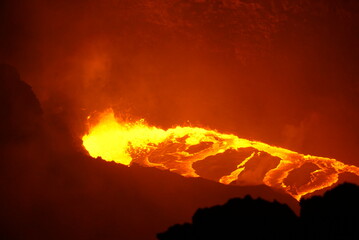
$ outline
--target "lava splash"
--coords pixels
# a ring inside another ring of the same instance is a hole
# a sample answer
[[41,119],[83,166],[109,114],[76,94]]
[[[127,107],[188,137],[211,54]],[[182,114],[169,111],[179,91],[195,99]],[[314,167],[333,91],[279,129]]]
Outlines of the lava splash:
[[[329,187],[337,182],[340,174],[346,172],[355,174],[359,176],[359,167],[351,165],[347,165],[335,159],[301,154],[287,149],[269,145],[261,142],[244,139],[232,134],[223,134],[216,131],[197,127],[186,127],[178,126],[166,130],[150,126],[143,120],[132,122],[116,119],[113,111],[109,109],[100,115],[97,123],[89,126],[88,134],[82,137],[83,145],[92,157],[100,157],[105,160],[127,165],[134,163],[149,167],[154,167],[171,171],[186,177],[199,177],[208,178],[224,184],[234,184],[263,183],[270,187],[282,189],[299,201],[305,195],[324,188]],[[288,181],[290,174],[309,164],[316,167],[310,171],[306,181]],[[213,171],[213,163],[228,167],[224,170]],[[216,172],[216,176],[210,177],[210,171]],[[221,156],[220,161],[214,161]],[[254,169],[261,169],[260,171]]]

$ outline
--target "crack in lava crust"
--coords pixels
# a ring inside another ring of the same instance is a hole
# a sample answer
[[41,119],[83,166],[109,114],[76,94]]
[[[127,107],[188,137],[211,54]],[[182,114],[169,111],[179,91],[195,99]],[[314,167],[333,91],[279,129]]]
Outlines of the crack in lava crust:
[[[225,152],[229,150],[236,151],[243,149],[252,149],[252,153],[238,164],[235,170],[226,175],[220,176],[219,183],[229,184],[237,180],[241,173],[246,170],[247,163],[263,152],[279,159],[279,164],[265,172],[262,182],[268,186],[282,189],[299,201],[306,194],[331,186],[338,181],[339,174],[346,172],[355,174],[359,176],[359,167],[351,165],[347,165],[334,159],[301,154],[287,149],[269,145],[261,142],[244,139],[231,134],[223,134],[216,131],[197,127],[183,127],[179,126],[166,130],[147,125],[143,120],[132,122],[127,122],[116,119],[111,109],[101,114],[96,124],[89,127],[89,132],[82,137],[83,145],[92,157],[100,157],[105,160],[127,165],[135,163],[145,166],[166,169],[187,177],[201,177],[193,167],[194,163]],[[290,172],[303,166],[306,162],[316,165],[318,169],[310,173],[310,178],[308,182],[300,185],[284,183]]]

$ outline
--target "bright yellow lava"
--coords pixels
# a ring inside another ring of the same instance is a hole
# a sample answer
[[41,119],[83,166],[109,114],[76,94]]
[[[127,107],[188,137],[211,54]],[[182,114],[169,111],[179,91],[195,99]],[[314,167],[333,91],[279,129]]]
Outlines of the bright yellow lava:
[[[352,165],[347,165],[334,159],[301,154],[287,149],[273,146],[260,142],[243,139],[231,134],[223,134],[216,131],[195,127],[183,127],[179,126],[165,130],[147,125],[143,120],[135,122],[123,122],[116,119],[112,110],[108,110],[101,115],[98,123],[89,127],[89,133],[83,136],[83,145],[92,157],[100,157],[105,160],[127,165],[135,162],[144,166],[166,169],[188,177],[200,177],[193,167],[194,163],[225,152],[228,150],[253,149],[252,154],[243,160],[230,174],[222,176],[218,181],[224,184],[229,184],[237,180],[246,168],[247,163],[264,152],[279,159],[279,164],[267,171],[261,182],[271,187],[282,189],[299,201],[305,195],[332,185],[338,181],[339,174],[346,172],[353,173],[359,176],[359,168]],[[310,181],[301,185],[285,185],[285,180],[291,171],[299,168],[306,163],[311,163],[316,165],[318,169],[310,173]]]

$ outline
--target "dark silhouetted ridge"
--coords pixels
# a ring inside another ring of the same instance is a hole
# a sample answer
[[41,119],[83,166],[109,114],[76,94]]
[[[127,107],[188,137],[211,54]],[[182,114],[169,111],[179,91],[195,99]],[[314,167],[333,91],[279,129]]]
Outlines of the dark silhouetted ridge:
[[356,185],[348,183],[344,183],[333,189],[325,193],[323,197],[319,197],[317,196],[301,201],[301,220],[306,233],[307,239],[359,239],[359,187]]
[[187,223],[182,225],[176,225],[169,228],[166,232],[158,234],[158,240],[193,240],[216,239],[313,239],[359,239],[359,186],[353,184],[345,183],[327,192],[321,197],[314,197],[301,201],[301,214],[299,218],[285,205],[275,202],[270,202],[260,199],[253,200],[249,195],[243,199],[233,199],[228,201],[225,205],[202,209],[197,210],[192,219],[192,224]]
[[216,239],[294,239],[296,235],[299,219],[288,206],[277,202],[269,202],[262,199],[252,199],[249,195],[242,199],[237,198],[229,200],[226,204],[210,208],[200,209],[195,213],[192,220],[192,224],[177,225],[170,227],[168,231],[157,235],[159,240],[185,240],[189,239],[193,240]]
[[31,87],[20,79],[20,77],[15,68],[6,64],[0,64],[0,142],[21,141],[37,135],[41,131],[42,111],[40,104]]

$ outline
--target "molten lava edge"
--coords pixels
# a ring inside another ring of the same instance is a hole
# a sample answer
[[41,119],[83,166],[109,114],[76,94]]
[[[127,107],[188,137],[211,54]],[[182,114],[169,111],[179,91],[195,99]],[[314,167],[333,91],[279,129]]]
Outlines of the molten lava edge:
[[[170,170],[187,177],[202,177],[196,171],[192,164],[200,161],[204,161],[213,156],[217,156],[228,151],[252,151],[249,155],[242,159],[237,159],[238,165],[228,173],[218,179],[219,183],[228,184],[237,181],[246,170],[250,161],[257,161],[265,153],[280,160],[274,167],[265,170],[264,174],[260,176],[260,181],[270,187],[282,189],[299,201],[305,195],[330,186],[337,182],[340,173],[349,172],[359,176],[359,167],[351,165],[347,165],[334,159],[301,154],[287,149],[269,145],[261,142],[244,139],[231,134],[223,134],[216,131],[197,127],[183,127],[179,126],[166,130],[147,125],[143,120],[132,122],[121,121],[115,118],[113,110],[109,109],[100,115],[97,123],[89,128],[89,133],[82,137],[83,145],[92,157],[100,157],[105,160],[127,165],[137,163],[144,166]],[[307,163],[315,164],[318,168],[310,173],[309,181],[301,184],[289,183],[285,180],[292,171],[300,168]]]

